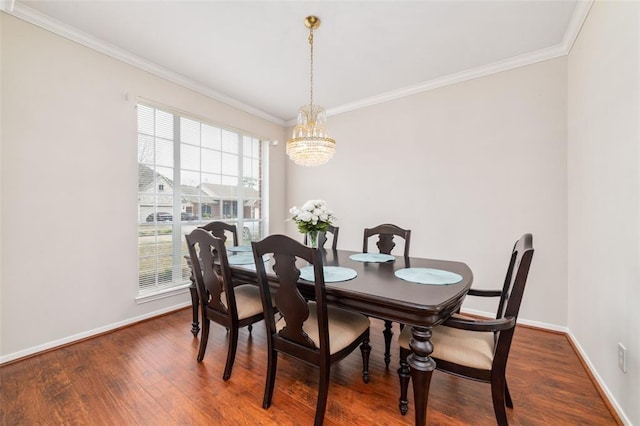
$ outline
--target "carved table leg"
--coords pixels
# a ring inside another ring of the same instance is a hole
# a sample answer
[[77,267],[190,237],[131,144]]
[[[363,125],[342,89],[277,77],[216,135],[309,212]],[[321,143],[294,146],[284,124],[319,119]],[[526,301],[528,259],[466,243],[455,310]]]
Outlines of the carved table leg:
[[195,285],[195,284],[191,283],[193,284],[189,287],[192,301],[192,310],[193,312],[192,327],[191,331],[195,338],[200,330],[198,318],[198,311],[199,299]]
[[385,341],[385,347],[384,360],[386,368],[390,367],[389,366],[390,360],[390,350],[393,333],[392,330],[392,322],[385,319],[384,324],[384,329],[383,333]]
[[436,365],[434,360],[429,356],[433,351],[433,345],[430,340],[432,333],[431,328],[418,327],[412,326],[412,337],[409,342],[412,353],[408,356],[407,361],[410,367],[410,372],[414,393],[415,415],[415,425],[420,426],[426,426],[428,396],[431,378]]

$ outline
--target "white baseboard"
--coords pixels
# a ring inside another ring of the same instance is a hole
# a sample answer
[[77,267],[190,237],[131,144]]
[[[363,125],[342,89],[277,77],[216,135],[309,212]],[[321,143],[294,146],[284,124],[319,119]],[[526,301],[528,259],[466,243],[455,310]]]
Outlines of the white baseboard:
[[579,353],[580,356],[587,366],[590,372],[595,379],[602,390],[605,394],[607,399],[615,410],[623,424],[627,426],[632,426],[631,422],[622,409],[598,373],[596,369],[583,349],[571,331],[567,331],[567,335],[570,340]]
[[80,333],[46,343],[0,357],[0,365],[18,359],[39,353],[51,349],[72,343],[129,325],[183,308],[191,305],[191,302],[184,302],[179,304],[122,321]]

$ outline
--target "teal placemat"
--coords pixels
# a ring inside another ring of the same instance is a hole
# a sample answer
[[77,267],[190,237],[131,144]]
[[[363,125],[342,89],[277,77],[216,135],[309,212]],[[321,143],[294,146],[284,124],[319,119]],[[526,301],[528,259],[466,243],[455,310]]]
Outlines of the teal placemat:
[[243,246],[233,246],[228,248],[227,250],[230,252],[250,252],[252,251],[252,247],[249,245],[245,245]]
[[404,280],[407,281],[420,284],[444,285],[457,283],[462,280],[462,276],[458,274],[449,271],[427,268],[403,268],[395,271],[395,276]]
[[394,261],[395,257],[391,255],[378,253],[359,253],[348,256],[350,259],[361,262],[370,262],[381,263],[385,262]]
[[[254,264],[254,259],[253,254],[248,254],[244,253],[240,254],[228,256],[228,261],[229,265],[241,265]],[[269,260],[269,256],[264,254],[263,259],[265,261]]]
[[[324,266],[323,270],[325,282],[337,282],[351,280],[357,276],[357,272],[354,270],[349,268],[332,266]],[[313,266],[308,266],[306,267],[300,268],[300,278],[309,281],[314,281],[314,271]]]

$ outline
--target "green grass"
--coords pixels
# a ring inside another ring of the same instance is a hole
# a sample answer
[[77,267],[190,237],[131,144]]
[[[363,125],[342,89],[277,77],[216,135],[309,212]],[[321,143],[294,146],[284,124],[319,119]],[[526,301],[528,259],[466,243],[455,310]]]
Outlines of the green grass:
[[[144,284],[156,283],[156,272],[157,274],[157,282],[161,284],[171,283],[173,280],[173,247],[172,226],[168,226],[158,227],[157,232],[155,226],[148,226],[142,225],[139,230],[139,240],[138,244],[139,260],[139,283],[146,283]],[[190,275],[190,271],[182,255],[180,259],[182,267],[182,279],[188,279]],[[186,247],[184,242],[182,242],[182,252],[186,254]]]

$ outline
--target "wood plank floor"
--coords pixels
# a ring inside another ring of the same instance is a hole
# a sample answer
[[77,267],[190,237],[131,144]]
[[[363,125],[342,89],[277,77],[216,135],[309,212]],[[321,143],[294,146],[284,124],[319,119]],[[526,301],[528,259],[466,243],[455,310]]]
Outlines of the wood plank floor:
[[[280,355],[273,405],[267,411],[261,408],[266,366],[266,345],[263,323],[257,323],[251,336],[245,328],[240,332],[238,352],[232,376],[226,383],[222,380],[227,338],[226,329],[213,324],[204,362],[195,362],[199,341],[190,334],[190,311],[185,309],[101,336],[0,367],[0,424],[5,425],[273,425],[309,425],[313,423],[317,390],[317,369]],[[609,425],[618,423],[607,408],[564,335],[519,327],[515,336],[507,374],[515,408],[507,411],[510,423],[516,425]],[[414,415],[411,395],[408,415],[404,417],[398,413],[397,343],[392,344],[392,368],[385,369],[383,359],[382,321],[372,320],[371,380],[367,385],[360,380],[361,358],[358,350],[332,369],[325,425],[411,425]],[[489,386],[435,372],[432,380],[428,410],[428,425],[495,425]]]

